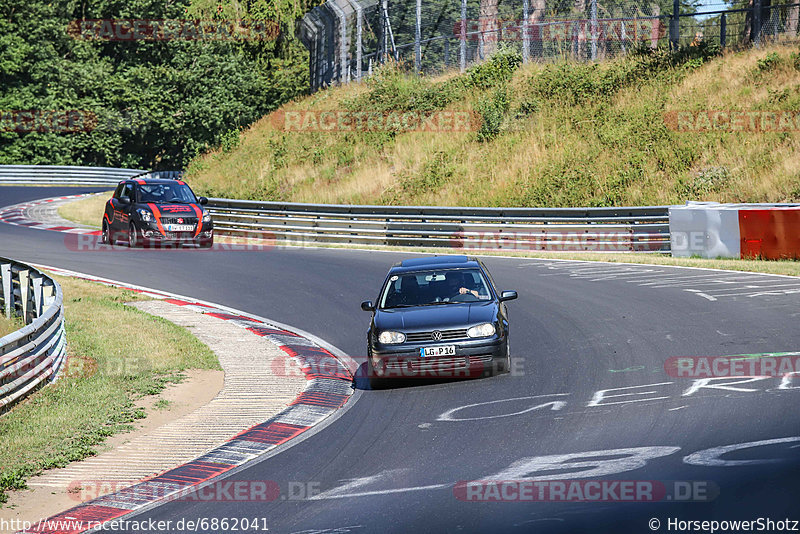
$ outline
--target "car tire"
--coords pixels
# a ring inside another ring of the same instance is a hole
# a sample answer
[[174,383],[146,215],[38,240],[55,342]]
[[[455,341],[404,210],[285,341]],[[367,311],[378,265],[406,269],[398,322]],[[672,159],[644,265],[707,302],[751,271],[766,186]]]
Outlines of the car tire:
[[385,385],[385,379],[377,375],[372,363],[372,359],[368,349],[367,364],[366,366],[367,370],[367,375],[371,390],[382,389]]
[[138,248],[141,244],[138,237],[135,227],[133,223],[129,223],[128,240],[129,248],[133,249]]
[[198,243],[199,248],[207,249],[212,247],[213,245],[213,237],[210,239],[200,240]]
[[506,341],[505,353],[505,357],[498,361],[493,363],[492,375],[494,375],[510,373],[511,369],[510,347],[508,341]]
[[110,230],[107,222],[104,220],[102,224],[101,242],[102,244],[111,245],[111,239]]

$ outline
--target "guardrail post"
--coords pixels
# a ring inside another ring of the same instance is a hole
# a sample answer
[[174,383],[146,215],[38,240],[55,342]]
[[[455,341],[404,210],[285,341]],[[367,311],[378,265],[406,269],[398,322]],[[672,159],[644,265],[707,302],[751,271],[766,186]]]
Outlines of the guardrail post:
[[14,309],[14,299],[12,277],[11,264],[2,264],[0,267],[0,278],[2,278],[2,285],[5,317],[10,318]]
[[27,270],[20,270],[18,273],[20,296],[20,306],[22,319],[27,325],[28,319],[28,312],[30,296],[29,292],[30,286],[30,272]]
[[50,306],[52,304],[56,297],[55,293],[55,289],[53,285],[47,284],[49,285],[43,285],[43,301],[45,307]]
[[42,295],[43,282],[42,277],[38,275],[32,275],[33,287],[33,296],[35,309],[34,312],[37,318],[41,316],[43,311],[43,293]]

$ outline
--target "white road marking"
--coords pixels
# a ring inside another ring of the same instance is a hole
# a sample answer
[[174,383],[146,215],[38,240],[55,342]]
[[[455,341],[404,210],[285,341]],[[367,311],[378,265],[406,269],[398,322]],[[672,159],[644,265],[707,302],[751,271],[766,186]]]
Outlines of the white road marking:
[[556,396],[566,396],[570,394],[562,393],[560,394],[552,394],[511,398],[471,404],[461,406],[448,410],[437,417],[437,421],[472,421],[497,418],[508,417],[519,415],[539,409],[545,408],[549,406],[552,411],[556,411],[562,409],[567,403],[559,400],[542,403],[516,412],[469,418],[458,418],[452,416],[458,411],[473,407],[531,399],[538,399]]
[[770,464],[779,463],[783,461],[779,459],[734,460],[725,460],[720,457],[727,453],[738,450],[779,444],[784,443],[791,443],[800,441],[800,437],[792,437],[764,440],[736,444],[711,448],[696,452],[686,456],[683,460],[686,464],[701,466],[716,467],[723,466],[727,467],[736,466],[744,466]]

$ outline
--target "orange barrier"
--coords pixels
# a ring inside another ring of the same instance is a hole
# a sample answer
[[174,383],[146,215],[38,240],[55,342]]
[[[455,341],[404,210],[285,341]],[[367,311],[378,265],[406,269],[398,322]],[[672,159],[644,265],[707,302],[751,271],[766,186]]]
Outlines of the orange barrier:
[[739,209],[740,247],[742,258],[780,259],[800,259],[800,208],[767,208],[765,209]]

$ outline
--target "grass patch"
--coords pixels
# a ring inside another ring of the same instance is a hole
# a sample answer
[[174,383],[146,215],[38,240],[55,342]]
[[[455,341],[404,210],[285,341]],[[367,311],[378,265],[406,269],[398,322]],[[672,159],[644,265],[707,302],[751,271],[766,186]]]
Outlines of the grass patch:
[[0,338],[22,328],[24,325],[23,321],[19,318],[15,317],[7,318],[0,312]]
[[100,228],[106,203],[113,193],[113,191],[110,191],[69,202],[58,207],[58,214],[63,218],[76,223],[91,227]]
[[123,303],[147,298],[137,293],[70,278],[55,277],[63,287],[69,360],[59,380],[42,388],[16,405],[0,419],[0,502],[5,500],[4,490],[25,488],[25,479],[43,470],[56,467],[96,454],[96,446],[113,434],[129,430],[133,421],[145,417],[143,410],[136,408],[134,401],[146,395],[157,395],[167,384],[181,382],[185,369],[221,369],[212,351],[184,329],[164,319],[151,316]]

